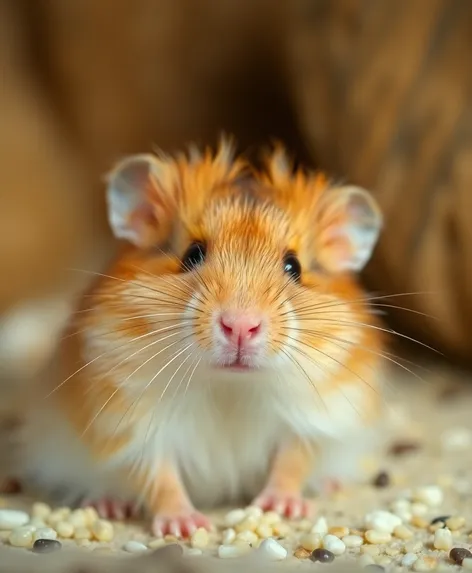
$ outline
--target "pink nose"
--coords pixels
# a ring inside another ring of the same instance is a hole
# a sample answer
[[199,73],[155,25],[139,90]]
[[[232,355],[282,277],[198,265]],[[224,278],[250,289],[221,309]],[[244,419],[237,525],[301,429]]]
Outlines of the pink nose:
[[256,314],[236,313],[223,312],[220,318],[220,327],[227,339],[238,344],[244,344],[247,340],[257,338],[261,332],[262,318]]

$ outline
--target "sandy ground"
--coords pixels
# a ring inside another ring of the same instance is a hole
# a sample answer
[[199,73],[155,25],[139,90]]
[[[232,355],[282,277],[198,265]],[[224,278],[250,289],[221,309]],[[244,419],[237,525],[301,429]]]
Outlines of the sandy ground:
[[[363,537],[366,529],[365,517],[368,512],[376,510],[390,510],[395,500],[408,505],[410,516],[404,517],[412,538],[402,539],[394,535],[383,543],[371,544],[364,542],[361,547],[349,548],[334,560],[336,564],[349,563],[362,565],[376,564],[390,571],[398,568],[422,571],[458,568],[449,557],[450,548],[437,550],[433,547],[435,534],[430,525],[431,521],[439,516],[451,516],[460,518],[451,522],[451,547],[472,548],[472,385],[462,374],[436,370],[434,374],[420,371],[421,380],[408,376],[398,377],[391,389],[392,422],[394,426],[394,451],[390,450],[380,459],[371,462],[367,472],[366,482],[318,500],[318,513],[312,521],[292,522],[278,534],[280,544],[287,549],[287,557],[276,566],[285,564],[301,567],[323,567],[307,558],[309,552],[298,551],[299,558],[294,555],[303,538],[320,516],[325,517],[329,527],[346,527],[354,534]],[[145,524],[115,523],[115,539],[111,542],[61,540],[64,548],[78,548],[83,552],[120,557],[130,556],[123,548],[129,539],[153,545]],[[225,509],[213,515],[216,531],[210,538],[209,545],[202,550],[203,554],[216,558],[221,541]],[[418,495],[417,487],[438,486],[443,498],[437,505],[414,501]],[[7,551],[10,560],[15,555],[31,553],[30,549],[12,548],[9,542],[9,532],[0,532],[0,552]],[[1,499],[2,507],[31,509],[31,501],[18,494]],[[389,483],[379,488],[372,483],[380,471],[386,472]],[[188,559],[196,562],[203,557],[189,555]],[[243,559],[258,552],[254,546]],[[472,559],[463,563],[464,569],[472,565]],[[183,544],[185,555],[189,548],[188,544]],[[405,554],[417,556],[408,558],[405,563]],[[168,543],[176,542],[169,538]]]

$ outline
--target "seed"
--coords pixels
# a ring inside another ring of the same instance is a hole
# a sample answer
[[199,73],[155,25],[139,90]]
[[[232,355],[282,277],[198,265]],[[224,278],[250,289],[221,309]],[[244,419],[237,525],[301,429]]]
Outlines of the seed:
[[205,548],[208,544],[209,540],[209,536],[208,531],[204,528],[200,527],[195,531],[191,537],[190,543],[191,547],[196,548],[200,548],[198,549]]
[[273,526],[273,531],[274,535],[280,538],[284,538],[288,536],[291,532],[290,526],[283,522],[279,522],[281,523],[275,524]]
[[260,507],[254,506],[247,506],[245,510],[245,516],[250,516],[256,518],[254,519],[259,519],[262,517],[263,513],[262,509]]
[[223,531],[222,539],[224,545],[228,545],[232,543],[235,539],[236,537],[236,533],[234,529],[232,528],[228,528]]
[[462,562],[462,566],[463,568],[468,570],[472,570],[472,558],[464,558]]
[[108,542],[113,540],[114,536],[114,530],[113,525],[111,522],[104,520],[97,520],[92,526],[92,532],[94,537],[99,541],[104,542]]
[[359,547],[363,545],[364,541],[362,537],[358,535],[347,535],[342,538],[343,543],[344,542],[345,546],[350,548],[355,547]]
[[314,550],[311,554],[310,559],[315,562],[328,563],[332,562],[335,558],[335,555],[331,551],[326,549],[319,548]]
[[237,533],[238,533],[249,530],[250,531],[255,531],[258,525],[258,520],[252,516],[248,516],[242,521],[236,524],[234,528]]
[[242,509],[235,509],[227,513],[224,519],[225,525],[228,527],[233,527],[242,521],[246,518],[246,514],[244,510]]
[[329,528],[328,533],[337,537],[341,538],[348,535],[349,533],[349,528],[348,528],[344,526],[335,526]]
[[236,541],[241,541],[249,544],[253,544],[257,542],[258,538],[258,536],[252,531],[246,530],[248,531],[243,531],[237,534],[236,537]]
[[73,524],[76,528],[82,527],[86,527],[87,525],[87,518],[85,513],[84,510],[79,509],[74,511],[69,515],[69,516],[67,520],[68,521]]
[[246,553],[250,550],[250,545],[220,545],[218,548],[218,556],[223,559],[230,558],[235,558],[240,556]]
[[365,539],[370,543],[375,545],[380,544],[387,543],[391,541],[391,534],[386,532],[370,529],[365,532]]
[[392,445],[390,449],[390,454],[394,456],[400,456],[411,453],[417,451],[420,447],[419,443],[411,441],[411,442],[404,441],[402,442],[397,442]]
[[358,560],[358,564],[363,568],[364,568],[375,563],[373,558],[368,554],[362,554]]
[[33,548],[33,552],[38,553],[50,553],[61,549],[62,545],[58,540],[52,539],[39,539],[34,542]]
[[0,509],[0,530],[12,530],[19,527],[26,525],[30,519],[28,514],[26,512],[22,511],[7,509]]
[[168,534],[164,536],[164,539],[166,543],[178,543],[178,539],[177,537],[173,535]]
[[151,549],[157,549],[165,546],[166,544],[165,540],[162,538],[155,538],[157,539],[152,539],[148,544],[148,548]]
[[37,502],[33,504],[32,509],[32,516],[44,520],[50,515],[52,510],[50,506],[44,503],[38,502]]
[[434,535],[434,539],[433,544],[435,549],[447,551],[451,548],[453,543],[451,531],[447,528],[443,528],[436,531]]
[[394,545],[390,545],[385,548],[385,553],[390,556],[393,557],[399,555],[400,551],[399,547]]
[[90,540],[92,536],[91,532],[88,528],[84,527],[78,527],[77,529],[76,527],[74,534],[74,538],[78,540]]
[[309,557],[311,555],[311,551],[308,550],[301,546],[295,550],[294,555],[297,559],[305,559]]
[[265,539],[271,537],[273,534],[273,528],[266,524],[260,524],[256,529],[256,533],[260,538]]
[[35,541],[41,539],[55,540],[57,537],[57,533],[54,529],[47,527],[45,528],[41,528],[34,531],[33,536],[33,541]]
[[393,531],[393,535],[398,538],[404,540],[410,539],[413,537],[413,533],[409,528],[402,524],[400,525],[395,527]]
[[147,548],[143,543],[133,540],[128,540],[123,547],[124,550],[130,553],[141,553],[147,550]]
[[429,507],[439,506],[443,501],[443,493],[441,488],[434,485],[417,488],[413,493],[414,500],[418,502],[423,503]]
[[331,552],[335,555],[340,555],[344,553],[346,549],[346,547],[343,541],[334,535],[329,534],[324,537],[322,542],[325,549]]
[[401,565],[403,566],[410,567],[418,558],[417,554],[411,553],[406,553],[402,559],[401,561]]
[[426,529],[428,526],[428,521],[422,517],[414,514],[411,520],[411,524],[416,527],[422,529]]
[[261,553],[271,560],[276,561],[284,560],[287,556],[287,550],[279,543],[273,539],[265,539],[261,544],[258,550]]
[[468,559],[472,558],[472,554],[469,550],[465,548],[461,548],[457,547],[458,548],[454,548],[450,551],[449,556],[454,562],[460,565],[462,564],[463,560],[467,558]]
[[376,545],[362,545],[360,548],[360,552],[363,554],[367,554],[371,556],[375,556],[379,555],[380,551],[378,546]]
[[374,530],[378,532],[382,532],[391,534],[396,526],[400,525],[402,522],[401,518],[394,514],[390,512],[382,510],[378,510],[370,513],[365,516],[365,524],[368,529]]
[[420,552],[423,547],[423,543],[421,541],[413,540],[404,544],[404,548],[403,548],[405,553],[416,553]]
[[280,523],[282,520],[281,516],[277,513],[273,511],[269,511],[265,513],[264,513],[260,519],[260,523],[272,526],[277,523]]
[[21,526],[23,527],[16,528],[10,533],[9,537],[9,541],[12,546],[17,547],[30,547],[33,542],[33,530],[28,526]]
[[472,436],[471,431],[467,428],[458,427],[456,428],[452,428],[443,432],[441,436],[442,447],[447,450],[465,450],[469,448],[471,444],[472,440]]
[[451,516],[444,515],[446,516],[439,516],[431,520],[430,524],[433,525],[437,524],[438,523],[443,524],[440,526],[444,526],[444,525],[448,519],[450,519]]
[[421,557],[416,560],[413,564],[413,570],[416,571],[420,572],[429,571],[435,568],[437,564],[436,560],[430,557],[424,556],[426,557]]
[[86,507],[82,509],[85,517],[86,524],[89,528],[90,527],[100,518],[98,514],[98,513],[94,507]]
[[453,516],[455,517],[451,517],[446,520],[446,526],[452,531],[456,531],[463,527],[464,526],[466,521],[464,517],[460,516]]
[[301,546],[305,549],[311,552],[321,547],[321,535],[314,533],[308,533],[301,536],[300,541]]
[[384,471],[380,471],[374,479],[373,481],[373,485],[378,488],[382,488],[386,487],[391,484],[390,483],[390,477],[388,473]]
[[319,518],[318,518],[311,530],[312,533],[317,533],[323,536],[327,534],[328,532],[328,526],[327,521],[325,517],[321,517]]

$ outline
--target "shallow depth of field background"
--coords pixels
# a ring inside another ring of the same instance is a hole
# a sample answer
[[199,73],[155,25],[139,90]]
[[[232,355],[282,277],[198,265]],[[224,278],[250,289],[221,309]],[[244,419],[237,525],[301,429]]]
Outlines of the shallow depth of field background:
[[377,293],[422,293],[390,300],[391,305],[411,308],[415,313],[390,308],[388,320],[394,328],[443,352],[453,364],[470,365],[472,312],[472,130],[472,4],[466,0],[158,0],[0,0],[0,382],[11,390],[19,387],[22,380],[30,380],[49,357],[67,313],[67,304],[84,285],[84,278],[66,272],[66,268],[101,269],[116,247],[109,234],[104,208],[103,175],[123,154],[148,151],[155,145],[172,152],[191,141],[213,145],[222,130],[234,134],[242,151],[257,159],[258,148],[276,138],[284,141],[299,161],[373,190],[385,213],[386,227],[382,240],[363,278],[367,287]]

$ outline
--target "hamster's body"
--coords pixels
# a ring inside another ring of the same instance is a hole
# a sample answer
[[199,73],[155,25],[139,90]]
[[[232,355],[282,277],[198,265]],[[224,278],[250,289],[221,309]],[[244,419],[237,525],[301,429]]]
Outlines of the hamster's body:
[[241,184],[242,163],[232,160],[224,143],[216,156],[206,155],[187,160],[139,156],[117,167],[109,182],[110,220],[116,234],[134,243],[100,279],[84,300],[64,344],[66,372],[54,393],[30,418],[27,462],[21,472],[48,489],[63,488],[72,498],[140,500],[154,516],[154,532],[189,532],[206,520],[193,509],[246,499],[294,516],[307,510],[301,493],[305,486],[320,486],[325,479],[354,479],[362,452],[372,447],[376,421],[381,415],[381,336],[352,272],[362,267],[374,246],[381,223],[374,203],[358,188],[331,188],[323,177],[292,174],[281,152],[274,153],[266,171]]

